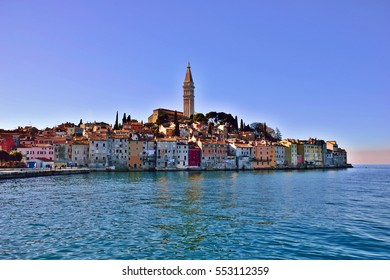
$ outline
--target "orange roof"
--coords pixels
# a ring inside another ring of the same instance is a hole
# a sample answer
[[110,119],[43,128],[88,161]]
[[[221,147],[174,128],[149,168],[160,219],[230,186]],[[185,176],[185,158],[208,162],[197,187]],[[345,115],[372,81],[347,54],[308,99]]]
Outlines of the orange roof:
[[253,146],[249,144],[236,144],[234,145],[238,148],[252,148]]

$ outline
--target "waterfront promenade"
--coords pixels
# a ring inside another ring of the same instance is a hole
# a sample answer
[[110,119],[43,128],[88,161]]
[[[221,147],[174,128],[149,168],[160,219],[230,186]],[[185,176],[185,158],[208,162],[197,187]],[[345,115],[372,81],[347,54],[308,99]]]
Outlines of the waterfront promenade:
[[56,169],[52,169],[44,168],[40,169],[18,168],[13,168],[11,169],[0,169],[0,180],[3,179],[14,179],[19,178],[38,177],[47,176],[64,175],[79,174],[88,173],[91,171],[87,168],[74,168]]

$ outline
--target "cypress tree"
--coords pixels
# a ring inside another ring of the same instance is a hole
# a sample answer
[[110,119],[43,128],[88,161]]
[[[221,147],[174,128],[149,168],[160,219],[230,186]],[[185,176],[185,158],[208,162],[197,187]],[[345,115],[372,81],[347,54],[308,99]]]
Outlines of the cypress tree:
[[180,132],[178,120],[177,113],[177,111],[175,111],[174,115],[175,131],[175,136],[180,136]]
[[126,124],[127,116],[126,118],[126,113],[124,113],[122,120],[122,126],[125,122]]
[[236,114],[235,119],[234,126],[235,130],[239,131],[238,130],[238,119]]
[[241,118],[240,126],[240,130],[243,131],[244,127],[243,121]]
[[213,123],[209,122],[208,127],[208,134],[211,135],[212,135],[213,129]]
[[114,127],[114,130],[118,130],[119,129],[118,114],[118,110],[116,114],[116,119]]

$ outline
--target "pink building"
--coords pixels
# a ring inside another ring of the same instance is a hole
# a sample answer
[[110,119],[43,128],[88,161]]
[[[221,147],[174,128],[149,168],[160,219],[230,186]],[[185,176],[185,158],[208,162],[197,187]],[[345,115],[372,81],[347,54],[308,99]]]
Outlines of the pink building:
[[199,140],[198,145],[202,151],[202,156],[201,163],[201,167],[222,169],[227,168],[231,168],[231,164],[228,160],[229,151],[228,144],[224,141]]
[[19,147],[17,150],[21,152],[23,156],[23,160],[26,161],[32,160],[38,158],[43,159],[41,158],[47,159],[53,161],[55,160],[55,156],[54,149],[53,145],[47,144],[37,144],[35,145]]

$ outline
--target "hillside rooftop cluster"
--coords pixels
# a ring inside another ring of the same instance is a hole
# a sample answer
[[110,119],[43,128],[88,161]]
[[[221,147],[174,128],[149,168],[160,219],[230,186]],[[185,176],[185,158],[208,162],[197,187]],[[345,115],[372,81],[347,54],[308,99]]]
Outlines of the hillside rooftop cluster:
[[311,166],[316,167],[345,166],[347,162],[347,152],[343,149],[339,148],[336,141],[327,141],[315,139],[302,140],[292,139],[277,139],[278,135],[264,124],[258,129],[237,129],[228,124],[215,124],[211,122],[207,124],[183,118],[179,121],[169,121],[163,124],[151,123],[145,124],[128,118],[120,125],[120,129],[113,129],[111,125],[103,122],[83,123],[76,125],[72,123],[64,123],[53,128],[48,128],[41,130],[31,127],[19,128],[15,130],[0,130],[0,149],[9,153],[16,150],[21,153],[23,162],[30,168],[42,168],[85,167],[101,169],[109,168],[119,170],[175,170],[262,169]]

